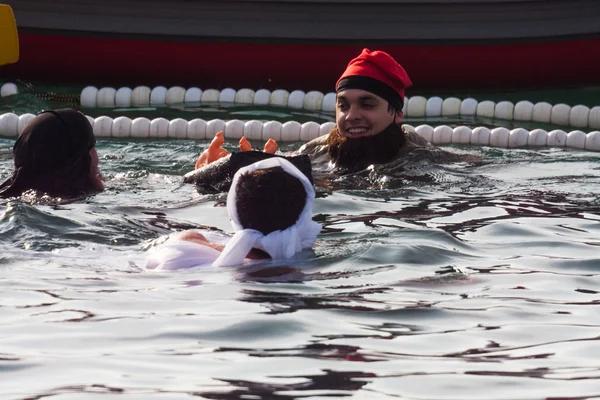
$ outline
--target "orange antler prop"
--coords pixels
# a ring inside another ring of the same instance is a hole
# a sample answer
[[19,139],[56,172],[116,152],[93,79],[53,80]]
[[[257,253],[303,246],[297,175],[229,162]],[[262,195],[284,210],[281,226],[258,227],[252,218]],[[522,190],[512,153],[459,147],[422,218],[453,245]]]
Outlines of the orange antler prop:
[[[195,165],[195,169],[198,169],[217,160],[230,154],[230,152],[222,148],[224,141],[224,132],[222,131],[217,133],[206,150],[200,154]],[[275,154],[278,149],[277,141],[270,139],[264,144],[264,153]],[[244,135],[239,142],[239,147],[241,152],[252,151],[252,146]]]
[[264,147],[264,151],[265,153],[274,154],[278,150],[278,146],[276,141],[274,139],[270,139],[265,143]]
[[222,146],[224,143],[224,132],[220,130],[215,136],[211,142],[209,146],[198,158],[196,162],[195,169],[198,169],[217,160],[230,154],[230,152],[222,148]]
[[[265,143],[264,148],[264,150],[262,150],[266,153],[273,154],[278,150],[278,146],[276,141],[274,139],[270,139]],[[240,151],[244,152],[246,151],[250,151],[252,150],[252,146],[251,145],[248,141],[244,135],[239,141],[239,145]]]
[[239,142],[239,145],[240,151],[244,152],[251,151],[252,149],[251,145],[248,141],[245,136],[242,136],[242,137]]

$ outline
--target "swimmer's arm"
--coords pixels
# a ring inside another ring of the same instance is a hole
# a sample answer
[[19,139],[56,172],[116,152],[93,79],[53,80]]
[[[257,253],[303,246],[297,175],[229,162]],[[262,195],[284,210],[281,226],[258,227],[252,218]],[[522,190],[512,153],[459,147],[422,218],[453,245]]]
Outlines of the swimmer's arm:
[[[207,246],[219,251],[223,251],[225,246],[217,245],[219,244],[209,242],[203,234],[193,231],[187,231],[180,235],[178,239]],[[270,258],[268,254],[261,250],[257,249],[250,249],[250,251],[246,257],[251,260],[262,260]]]
[[[478,163],[482,161],[482,159],[479,155],[473,154],[463,153],[447,150],[438,149],[440,156],[437,160],[441,163],[459,162]],[[432,149],[434,146],[424,138],[420,136],[417,132],[404,126],[402,126],[407,138],[407,144],[405,149],[401,149],[400,152],[399,157],[404,155],[411,150],[421,148],[427,148]]]
[[208,241],[205,236],[198,232],[192,231],[185,231],[176,239],[180,240],[187,241],[191,242],[210,247],[218,251],[222,251],[224,246],[213,243]]
[[[188,241],[202,245],[208,246],[219,251],[223,250],[224,246],[209,242],[204,235],[194,231],[187,231],[177,238],[180,240]],[[268,254],[260,250],[256,249],[251,249],[247,256],[248,259],[267,259],[269,258]]]
[[[211,247],[216,250],[223,251],[224,246],[215,243],[209,242],[203,234],[193,231],[186,231],[179,236],[178,239],[203,245]],[[267,253],[257,249],[251,249],[246,257],[252,260],[261,260],[270,257]]]

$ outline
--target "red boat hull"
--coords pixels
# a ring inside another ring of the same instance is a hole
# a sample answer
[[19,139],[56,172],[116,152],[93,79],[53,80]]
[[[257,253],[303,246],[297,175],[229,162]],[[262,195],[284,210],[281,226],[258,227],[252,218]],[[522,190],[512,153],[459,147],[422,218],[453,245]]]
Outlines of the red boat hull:
[[[16,64],[0,68],[0,73],[6,78],[17,78],[54,83],[121,86],[154,85],[212,88],[253,88],[332,91],[335,82],[349,60],[359,54],[364,46],[322,43],[248,43],[181,41],[151,39],[131,39],[31,33],[20,33],[21,60]],[[413,81],[414,90],[502,90],[600,85],[600,38],[538,42],[455,44],[408,45],[372,44],[369,48],[385,50],[404,66]]]

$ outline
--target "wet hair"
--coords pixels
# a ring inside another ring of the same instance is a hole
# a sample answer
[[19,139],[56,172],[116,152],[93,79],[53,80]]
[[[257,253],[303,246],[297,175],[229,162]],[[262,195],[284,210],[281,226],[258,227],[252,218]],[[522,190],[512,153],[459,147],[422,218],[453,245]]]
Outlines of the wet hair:
[[14,165],[15,169],[10,177],[4,182],[0,184],[0,197],[10,197],[19,196],[29,190],[35,190],[54,197],[74,197],[94,191],[96,188],[90,178],[91,164],[90,150],[95,147],[95,139],[91,125],[84,115],[73,109],[43,111],[26,125],[13,147]]
[[254,229],[265,235],[278,230],[284,230],[296,223],[306,204],[306,191],[301,181],[288,173],[280,167],[273,167],[243,174],[239,177],[236,188],[236,204],[239,222],[244,229]]
[[393,113],[403,112],[402,111],[403,106],[400,108],[399,109],[395,107],[395,106],[390,103],[388,103],[388,113],[392,114]]

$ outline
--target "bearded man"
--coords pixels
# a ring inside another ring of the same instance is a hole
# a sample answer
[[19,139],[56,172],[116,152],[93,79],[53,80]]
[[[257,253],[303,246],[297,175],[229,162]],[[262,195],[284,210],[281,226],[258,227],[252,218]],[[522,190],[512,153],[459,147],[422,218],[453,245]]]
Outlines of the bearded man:
[[346,69],[336,84],[336,125],[329,134],[310,141],[299,149],[297,153],[309,155],[316,164],[331,162],[338,171],[347,173],[362,170],[373,164],[385,164],[405,156],[413,149],[433,146],[415,132],[402,127],[405,88],[410,87],[412,83],[405,70],[388,54],[382,51],[372,51],[365,48],[358,57],[350,61]]

